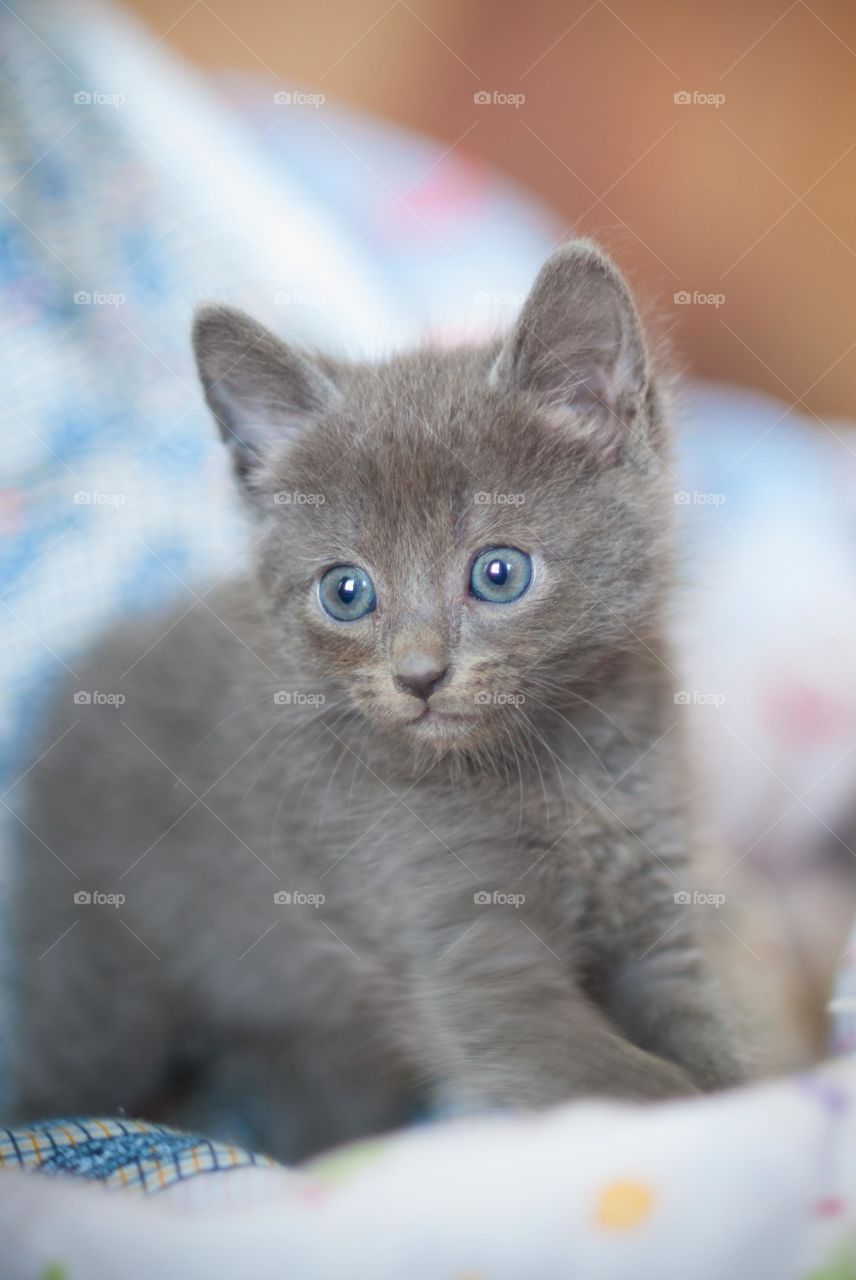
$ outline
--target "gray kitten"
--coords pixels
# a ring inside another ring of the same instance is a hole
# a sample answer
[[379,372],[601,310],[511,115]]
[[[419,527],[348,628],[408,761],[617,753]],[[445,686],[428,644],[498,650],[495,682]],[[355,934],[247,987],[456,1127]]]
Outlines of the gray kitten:
[[286,1159],[402,1122],[420,1103],[449,1114],[493,1107],[535,1108],[587,1093],[652,1100],[730,1085],[745,1076],[730,1017],[698,949],[692,913],[679,899],[694,844],[663,632],[670,577],[668,439],[661,388],[653,380],[636,311],[618,271],[588,242],[562,247],[542,269],[510,337],[487,347],[399,355],[376,365],[340,363],[300,354],[240,312],[215,306],[198,314],[193,337],[204,389],[257,522],[254,577],[218,588],[167,618],[124,626],[91,656],[79,687],[100,694],[82,706],[65,690],[30,773],[14,915],[18,977],[12,1078],[15,1115],[149,1110],[182,1072],[190,1099],[212,1089],[253,1100],[267,1147]]

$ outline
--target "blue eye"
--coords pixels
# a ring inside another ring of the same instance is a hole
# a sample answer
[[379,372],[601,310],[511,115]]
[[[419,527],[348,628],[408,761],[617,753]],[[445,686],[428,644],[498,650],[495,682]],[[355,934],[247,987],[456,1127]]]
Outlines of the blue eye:
[[329,569],[322,577],[319,584],[319,598],[323,608],[332,617],[343,622],[361,619],[374,610],[377,602],[374,588],[371,579],[363,569],[353,565],[340,565]]
[[472,595],[482,601],[492,603],[509,603],[521,597],[529,587],[532,577],[532,560],[528,554],[516,548],[508,547],[493,547],[481,552],[473,562],[470,578],[470,590]]

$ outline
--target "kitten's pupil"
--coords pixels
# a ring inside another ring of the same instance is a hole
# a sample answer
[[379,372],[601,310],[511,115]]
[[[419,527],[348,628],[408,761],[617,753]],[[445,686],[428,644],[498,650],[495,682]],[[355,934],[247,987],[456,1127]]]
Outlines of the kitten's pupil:
[[504,561],[498,559],[491,562],[487,569],[487,575],[494,584],[498,586],[504,585],[508,577],[510,566]]
[[341,579],[338,588],[338,595],[344,604],[348,604],[352,603],[357,594],[357,585],[356,580],[352,577],[345,577]]

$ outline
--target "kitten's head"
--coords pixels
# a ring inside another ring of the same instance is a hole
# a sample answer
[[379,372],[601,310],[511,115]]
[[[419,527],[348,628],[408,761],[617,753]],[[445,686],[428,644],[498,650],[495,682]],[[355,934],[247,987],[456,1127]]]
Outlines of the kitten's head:
[[207,308],[196,317],[194,340],[205,395],[231,451],[238,479],[263,523],[258,541],[259,579],[280,644],[318,678],[331,678],[366,723],[408,747],[464,748],[500,740],[514,715],[539,720],[539,708],[569,685],[591,677],[650,630],[662,600],[668,515],[664,430],[638,317],[625,284],[612,264],[591,244],[578,241],[557,251],[540,272],[511,336],[488,347],[452,351],[424,350],[373,365],[340,363],[299,353],[239,311]]

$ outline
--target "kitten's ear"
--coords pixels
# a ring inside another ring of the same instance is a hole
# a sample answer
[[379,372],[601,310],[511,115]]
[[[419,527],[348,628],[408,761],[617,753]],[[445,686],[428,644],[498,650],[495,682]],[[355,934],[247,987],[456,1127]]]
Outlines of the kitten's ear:
[[298,433],[307,417],[323,409],[336,394],[333,382],[316,364],[296,351],[242,311],[227,306],[209,306],[196,312],[192,337],[197,364],[206,399],[232,455],[235,470],[240,480],[250,480],[254,470],[279,444]]
[[549,409],[573,416],[594,414],[607,427],[617,430],[630,424],[643,405],[648,379],[647,358],[640,324],[630,293],[617,269],[593,243],[579,240],[557,250],[541,270],[527,298],[515,328],[502,349],[491,373],[492,385],[514,387],[536,393]]

